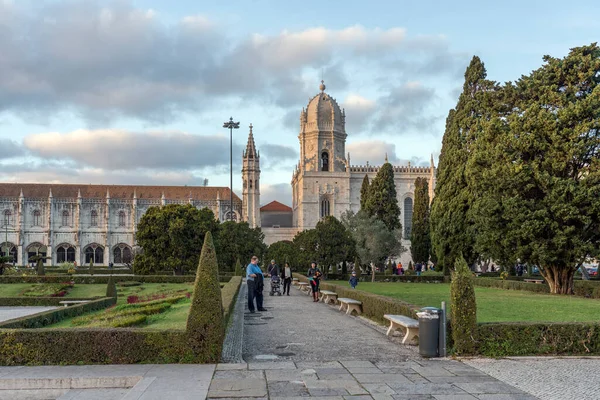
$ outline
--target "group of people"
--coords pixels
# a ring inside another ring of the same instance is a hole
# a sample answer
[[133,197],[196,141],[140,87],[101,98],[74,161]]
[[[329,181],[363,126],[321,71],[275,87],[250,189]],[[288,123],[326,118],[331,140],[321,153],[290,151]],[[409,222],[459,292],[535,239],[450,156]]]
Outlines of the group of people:
[[[250,263],[246,269],[246,275],[248,288],[248,308],[250,313],[254,313],[257,311],[267,311],[263,306],[263,299],[264,279],[265,275],[258,265],[258,257],[253,256]],[[280,270],[280,267],[276,264],[275,260],[271,260],[271,263],[268,268],[268,275],[272,278],[276,276],[281,278],[283,282],[283,294],[289,295],[292,279],[292,273],[290,265],[286,261],[284,268]]]

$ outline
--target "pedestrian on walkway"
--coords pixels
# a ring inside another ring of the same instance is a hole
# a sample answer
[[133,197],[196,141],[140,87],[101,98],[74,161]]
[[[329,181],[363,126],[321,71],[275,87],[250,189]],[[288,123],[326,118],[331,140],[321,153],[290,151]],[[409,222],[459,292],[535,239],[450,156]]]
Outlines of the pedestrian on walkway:
[[263,297],[262,293],[264,285],[263,273],[258,264],[258,257],[253,256],[250,263],[246,269],[247,286],[248,294],[248,308],[251,314],[255,312],[254,300],[256,299],[256,308],[260,311],[267,311],[263,307]]
[[349,281],[350,286],[354,289],[355,289],[358,283],[358,279],[356,273],[357,272],[352,272],[352,275]]
[[282,272],[283,286],[283,293],[288,295],[289,296],[290,289],[292,280],[292,273],[290,265],[286,262],[284,266],[284,268]]
[[268,268],[268,272],[270,277],[277,276],[281,275],[280,274],[279,267],[276,263],[274,259],[270,261],[272,262]]
[[308,279],[311,285],[312,292],[313,296],[313,301],[318,303],[319,291],[319,285],[322,274],[316,263],[312,262],[307,274]]

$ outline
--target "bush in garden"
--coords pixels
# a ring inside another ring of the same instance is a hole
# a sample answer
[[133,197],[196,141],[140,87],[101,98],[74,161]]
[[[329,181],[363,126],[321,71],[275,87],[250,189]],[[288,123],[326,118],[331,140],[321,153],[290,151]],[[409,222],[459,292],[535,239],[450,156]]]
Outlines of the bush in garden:
[[451,312],[452,334],[456,355],[469,355],[476,354],[477,350],[477,331],[476,301],[473,280],[473,275],[462,256],[455,261],[455,271],[452,275],[451,288]]
[[212,236],[209,230],[206,234],[199,261],[186,329],[189,339],[189,344],[195,354],[202,354],[205,358],[205,362],[210,363],[218,362],[221,356],[224,333],[224,323],[223,308],[218,273],[218,263]]
[[242,267],[239,258],[236,260],[235,271],[235,276],[242,276]]
[[115,282],[112,276],[110,276],[108,281],[107,286],[106,297],[117,297],[117,291]]

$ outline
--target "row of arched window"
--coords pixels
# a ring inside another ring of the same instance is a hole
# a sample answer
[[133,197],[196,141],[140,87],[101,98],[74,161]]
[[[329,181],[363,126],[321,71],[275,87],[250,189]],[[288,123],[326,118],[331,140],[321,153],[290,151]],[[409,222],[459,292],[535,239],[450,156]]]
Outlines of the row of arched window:
[[[3,222],[3,226],[9,226],[13,223],[11,210],[5,210],[3,214],[4,217]],[[65,210],[62,213],[61,226],[71,226],[70,219],[70,215],[69,211]],[[33,210],[33,226],[42,226],[41,221],[41,212],[38,210]],[[118,226],[122,227],[126,227],[126,215],[125,211],[119,211],[118,218]],[[92,210],[90,214],[90,218],[91,226],[98,226],[98,213],[96,210]]]
[[[92,259],[95,264],[104,264],[104,247],[98,244],[90,244],[84,248],[84,262],[89,264]],[[64,243],[56,247],[56,262],[59,264],[65,262],[75,262],[76,247],[68,243]],[[113,262],[116,264],[124,264],[132,262],[132,250],[130,246],[124,243],[116,245],[113,249]],[[26,248],[27,260],[31,257],[38,255],[47,256],[47,246],[40,243],[33,243]],[[16,264],[17,261],[17,247],[12,243],[3,242],[0,246],[0,254],[4,256],[10,255]]]

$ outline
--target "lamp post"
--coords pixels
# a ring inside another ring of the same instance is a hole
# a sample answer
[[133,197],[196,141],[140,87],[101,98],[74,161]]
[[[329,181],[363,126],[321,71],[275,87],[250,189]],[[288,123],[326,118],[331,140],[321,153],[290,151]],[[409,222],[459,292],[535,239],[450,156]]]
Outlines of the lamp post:
[[222,126],[230,130],[230,206],[229,219],[231,222],[233,215],[233,204],[232,199],[233,195],[232,184],[232,133],[233,129],[239,129],[240,122],[234,122],[232,117],[230,117],[230,120],[225,122]]

